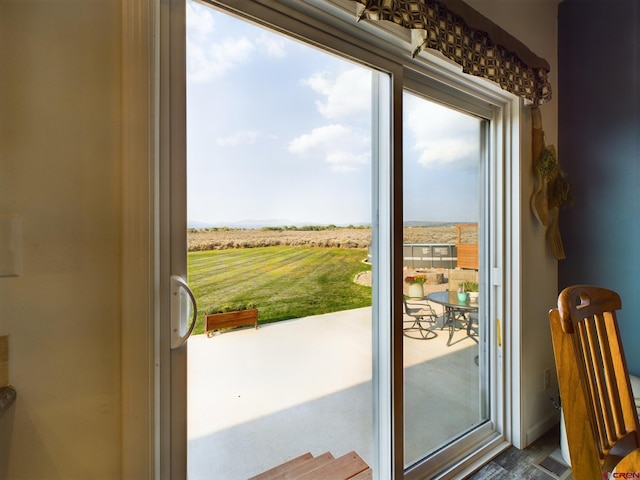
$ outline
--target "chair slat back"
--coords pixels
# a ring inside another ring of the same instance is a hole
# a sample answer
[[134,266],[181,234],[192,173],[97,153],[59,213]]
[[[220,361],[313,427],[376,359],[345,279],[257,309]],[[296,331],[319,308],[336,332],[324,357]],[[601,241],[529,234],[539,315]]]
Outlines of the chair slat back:
[[[576,406],[583,402],[584,408],[564,409],[574,479],[579,479],[574,468],[585,461],[585,451],[597,456],[600,473],[610,471],[620,458],[640,446],[639,427],[615,312],[621,308],[620,296],[615,292],[598,287],[579,285],[562,290],[558,299],[558,309],[551,312],[550,317],[562,404]],[[581,388],[567,383],[566,377],[572,377],[571,383],[577,381]],[[579,423],[591,425],[589,429],[578,428]],[[594,445],[586,446],[581,443],[589,441],[589,436]],[[572,443],[581,445],[572,451]]]

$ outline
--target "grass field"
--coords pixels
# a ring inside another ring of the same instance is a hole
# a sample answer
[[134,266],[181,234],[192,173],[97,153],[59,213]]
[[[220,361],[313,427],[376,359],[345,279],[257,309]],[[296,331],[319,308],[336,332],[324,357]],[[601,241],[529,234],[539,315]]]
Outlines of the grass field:
[[300,247],[278,247],[247,248],[193,252],[188,253],[188,273],[189,283],[197,299],[199,311],[198,320],[194,333],[204,333],[203,312],[241,304],[253,303],[259,309],[259,323],[265,323],[367,306],[371,304],[371,288],[354,283],[353,279],[356,274],[371,268],[362,262],[366,257],[366,251],[354,249]]

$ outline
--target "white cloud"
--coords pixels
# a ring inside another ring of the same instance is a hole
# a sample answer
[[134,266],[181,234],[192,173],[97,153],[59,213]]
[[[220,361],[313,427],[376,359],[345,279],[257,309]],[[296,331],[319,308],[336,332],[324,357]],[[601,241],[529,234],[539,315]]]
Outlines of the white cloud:
[[186,4],[186,14],[188,29],[189,32],[196,35],[205,35],[213,31],[215,21],[210,8],[208,8],[189,0]]
[[229,71],[248,61],[254,46],[244,37],[234,39],[230,38],[225,39],[222,44],[206,45],[199,44],[188,37],[187,40],[187,48],[188,52],[187,65],[188,77],[190,81],[201,82],[221,77]]
[[290,142],[289,149],[291,153],[303,156],[310,154],[320,156],[330,165],[333,171],[346,172],[357,170],[369,163],[370,147],[368,136],[349,127],[341,125],[330,125],[314,129],[308,134],[301,135]]
[[454,165],[462,169],[478,169],[479,137],[479,120],[446,107],[405,95],[406,127],[411,134],[406,147],[419,153],[418,162],[425,167],[441,165]]
[[286,55],[286,45],[284,39],[274,34],[262,33],[256,40],[256,44],[263,49],[267,56],[273,58],[284,58]]
[[477,162],[472,165],[470,160],[477,159],[478,151],[476,146],[468,143],[463,143],[458,139],[445,139],[447,138],[416,143],[415,150],[421,150],[418,162],[424,166],[439,164],[444,165],[457,163],[462,167],[473,167],[477,169]]
[[316,102],[319,112],[328,119],[340,119],[368,112],[371,104],[371,73],[363,68],[353,68],[342,72],[333,77],[326,73],[319,73],[302,81],[313,90],[325,98],[321,101]]
[[264,32],[252,39],[242,36],[227,35],[221,42],[215,38],[220,39],[224,34],[220,31],[226,27],[219,21],[225,18],[213,15],[210,7],[187,1],[187,69],[189,81],[198,83],[218,78],[226,74],[230,71],[250,61],[255,52],[271,58],[284,58],[286,54],[286,43],[282,37],[274,33]]
[[216,145],[221,146],[234,147],[243,144],[252,144],[256,141],[259,136],[257,132],[253,131],[239,131],[232,135],[227,137],[220,137],[215,140]]

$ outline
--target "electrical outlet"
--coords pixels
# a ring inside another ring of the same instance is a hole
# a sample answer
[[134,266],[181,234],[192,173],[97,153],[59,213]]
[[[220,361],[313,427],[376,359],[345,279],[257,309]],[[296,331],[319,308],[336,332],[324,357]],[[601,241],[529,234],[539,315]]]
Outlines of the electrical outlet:
[[544,372],[544,390],[549,390],[550,386],[550,378],[551,374],[550,369],[546,369]]

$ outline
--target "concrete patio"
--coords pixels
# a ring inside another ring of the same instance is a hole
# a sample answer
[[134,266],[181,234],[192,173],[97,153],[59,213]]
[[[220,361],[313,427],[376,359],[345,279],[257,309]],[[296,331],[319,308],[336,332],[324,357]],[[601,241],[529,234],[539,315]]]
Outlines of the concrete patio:
[[[315,455],[330,451],[336,456],[355,450],[368,464],[373,465],[372,420],[373,414],[371,332],[371,308],[364,308],[263,325],[258,330],[246,329],[228,332],[209,338],[199,335],[189,339],[188,446],[188,475],[191,480],[209,479],[232,480],[244,479],[308,451]],[[447,331],[438,331],[438,337],[430,340],[405,339],[405,412],[406,418],[405,461],[409,463],[436,448],[445,440],[477,424],[479,417],[479,375],[475,360],[478,354],[478,345],[461,331],[455,334],[463,340],[446,347]]]

